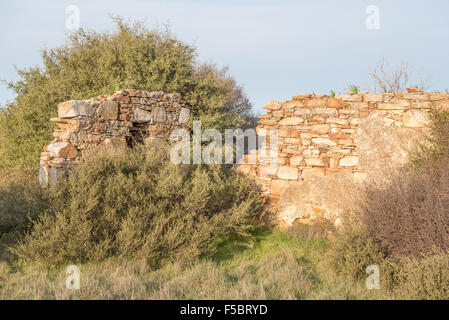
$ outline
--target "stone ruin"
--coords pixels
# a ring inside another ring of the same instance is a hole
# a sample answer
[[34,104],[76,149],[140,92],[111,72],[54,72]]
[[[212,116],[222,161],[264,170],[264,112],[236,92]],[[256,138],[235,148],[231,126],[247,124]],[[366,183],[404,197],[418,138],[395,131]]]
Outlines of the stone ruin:
[[[266,114],[261,115],[257,131],[268,132],[273,129],[278,133],[276,154],[277,158],[274,165],[261,161],[260,152],[256,150],[245,156],[245,161],[237,168],[244,174],[254,178],[261,188],[270,218],[284,225],[290,226],[295,223],[313,223],[324,219],[339,224],[342,215],[352,210],[358,191],[362,187],[364,182],[383,183],[387,182],[407,160],[409,153],[429,132],[429,113],[430,109],[449,110],[449,93],[424,93],[414,89],[408,89],[409,93],[370,94],[366,93],[329,96],[316,94],[302,94],[284,102],[270,101],[264,107]],[[266,155],[271,150],[263,150]]]
[[[271,144],[267,142],[264,150],[253,150],[245,156],[237,168],[241,173],[253,178],[260,187],[266,207],[265,213],[270,219],[283,225],[290,226],[296,223],[313,223],[323,220],[330,220],[338,224],[342,215],[352,210],[359,188],[366,182],[385,182],[392,177],[396,169],[406,162],[410,151],[419,141],[423,141],[429,130],[429,110],[449,110],[449,93],[425,93],[410,89],[409,93],[372,94],[368,93],[337,95],[302,94],[284,102],[270,101],[263,107],[268,111],[260,117],[257,133],[263,135],[273,129],[277,133],[276,158],[274,163],[267,163],[266,158],[260,156],[261,151],[266,155]],[[110,95],[102,95],[95,99],[64,102],[58,105],[58,117],[50,120],[56,123],[53,142],[46,146],[41,154],[39,179],[43,187],[54,185],[59,177],[64,176],[86,154],[107,148],[118,148],[143,143],[145,139],[160,138],[168,140],[172,130],[185,126],[190,113],[180,94],[172,94],[134,90],[122,90]]]
[[41,154],[39,179],[41,186],[46,187],[50,185],[55,185],[58,178],[67,175],[68,171],[86,154],[108,148],[113,150],[126,145],[130,146],[140,143],[149,138],[159,138],[168,140],[170,134],[173,129],[183,127],[188,120],[190,111],[179,93],[170,94],[159,91],[151,92],[127,89],[119,91],[111,95],[100,95],[95,99],[66,101],[58,105],[58,117],[49,120],[56,123],[53,135],[54,139],[50,144],[44,147]]

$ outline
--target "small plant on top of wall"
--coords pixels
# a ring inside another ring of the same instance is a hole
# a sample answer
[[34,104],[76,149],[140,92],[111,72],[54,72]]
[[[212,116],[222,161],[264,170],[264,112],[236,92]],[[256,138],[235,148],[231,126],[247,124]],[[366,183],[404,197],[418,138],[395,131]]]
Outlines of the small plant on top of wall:
[[350,85],[349,85],[348,89],[351,93],[356,94],[358,94],[360,89],[360,87],[356,85],[352,84]]

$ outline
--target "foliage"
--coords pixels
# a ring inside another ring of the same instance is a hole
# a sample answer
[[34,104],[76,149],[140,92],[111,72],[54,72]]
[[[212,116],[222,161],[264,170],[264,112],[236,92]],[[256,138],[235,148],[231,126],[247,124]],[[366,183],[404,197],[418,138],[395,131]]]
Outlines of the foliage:
[[21,234],[31,226],[30,219],[35,218],[46,209],[48,205],[45,193],[39,186],[35,177],[31,178],[30,174],[22,171],[12,171],[8,172],[2,171],[0,174],[0,261],[10,257],[7,247],[15,244]]
[[102,33],[81,29],[69,35],[66,43],[58,48],[42,50],[42,67],[34,67],[17,71],[21,79],[16,82],[9,82],[8,86],[17,94],[15,100],[0,110],[0,167],[24,167],[37,169],[37,160],[42,147],[51,141],[53,126],[49,119],[56,116],[57,103],[73,99],[85,99],[104,94],[110,94],[120,89],[131,88],[151,91],[180,92],[193,111],[191,119],[201,120],[203,128],[232,128],[244,126],[250,117],[250,105],[241,88],[228,73],[226,69],[220,69],[212,64],[202,64],[197,61],[197,54],[194,47],[177,39],[169,30],[148,30],[139,21],[133,24],[127,23],[119,18],[113,18],[116,26],[116,31]]
[[188,263],[200,257],[213,255],[220,241],[231,235],[247,237],[253,226],[252,222],[261,209],[262,203],[253,183],[227,166],[197,166],[175,165],[170,162],[167,147],[155,144],[151,147],[139,146],[120,154],[89,157],[72,171],[68,179],[62,180],[52,191],[51,210],[34,221],[32,230],[25,235],[21,242],[13,251],[22,258],[40,264],[79,263],[89,261],[101,261],[109,257],[118,257],[147,260],[151,266],[157,267],[171,260]]

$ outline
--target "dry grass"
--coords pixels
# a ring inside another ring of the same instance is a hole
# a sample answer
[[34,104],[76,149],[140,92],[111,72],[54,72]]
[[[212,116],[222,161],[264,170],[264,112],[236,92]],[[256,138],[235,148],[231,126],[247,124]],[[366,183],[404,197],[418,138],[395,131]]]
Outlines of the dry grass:
[[66,290],[65,285],[65,269],[51,269],[29,265],[14,267],[5,263],[0,266],[0,299],[372,299],[379,298],[379,293],[367,290],[362,282],[352,282],[334,274],[320,263],[327,246],[325,239],[308,239],[260,229],[255,236],[258,241],[253,245],[235,242],[223,244],[215,259],[202,261],[188,267],[174,263],[153,272],[145,261],[111,260],[100,263],[91,263],[79,265],[81,272],[81,290]]

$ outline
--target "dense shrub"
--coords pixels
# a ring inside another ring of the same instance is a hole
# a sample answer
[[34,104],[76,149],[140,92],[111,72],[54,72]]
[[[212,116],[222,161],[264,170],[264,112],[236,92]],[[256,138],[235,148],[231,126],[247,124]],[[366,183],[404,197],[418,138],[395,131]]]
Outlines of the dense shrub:
[[402,268],[399,284],[394,292],[397,299],[414,299],[449,300],[449,252],[433,252],[435,253],[428,254],[423,258],[419,260],[415,259],[407,259]]
[[253,220],[261,208],[261,200],[252,183],[229,167],[221,166],[200,166],[174,165],[169,161],[167,148],[160,144],[152,147],[140,146],[121,154],[90,157],[73,170],[67,180],[62,180],[52,191],[52,212],[46,213],[34,221],[33,228],[13,251],[25,259],[44,264],[74,263],[88,261],[99,261],[112,256],[147,259],[152,266],[157,266],[169,260],[189,262],[196,258],[213,254],[219,241],[230,235],[249,236]]
[[396,258],[404,257],[414,257],[418,258],[423,254],[429,253],[434,249],[449,250],[449,157],[428,163],[420,171],[407,171],[397,174],[389,185],[384,187],[367,187],[366,196],[362,209],[362,218],[370,234],[387,250],[388,254]]
[[431,133],[426,142],[421,144],[415,152],[411,154],[411,162],[414,166],[414,169],[417,170],[428,167],[428,164],[443,159],[449,158],[449,112],[442,110],[434,110],[430,112],[431,124]]
[[397,282],[398,272],[398,265],[391,259],[387,255],[387,254],[379,244],[366,230],[359,220],[353,217],[347,220],[344,225],[338,228],[329,238],[329,249],[326,255],[327,262],[334,271],[350,279],[358,281],[363,280],[367,278],[366,268],[371,265],[379,266],[381,286],[382,289],[390,289],[394,287]]
[[37,169],[37,160],[42,147],[52,140],[53,124],[48,120],[56,115],[57,103],[73,99],[85,99],[104,94],[110,94],[120,89],[128,88],[152,91],[179,92],[188,103],[192,111],[191,121],[201,119],[203,128],[233,128],[248,124],[250,105],[242,89],[226,71],[211,64],[202,64],[197,61],[196,48],[179,40],[167,30],[148,30],[141,23],[129,24],[115,17],[116,31],[101,33],[81,29],[69,35],[66,43],[58,48],[42,50],[42,66],[17,71],[21,79],[16,82],[10,82],[9,86],[17,95],[14,101],[0,109],[0,167],[24,167]]
[[7,247],[13,245],[17,240],[20,234],[24,232],[30,225],[30,220],[36,217],[47,208],[47,201],[44,192],[39,186],[36,177],[21,171],[11,171],[7,172],[3,171],[0,174],[0,261],[6,259],[9,255]]

